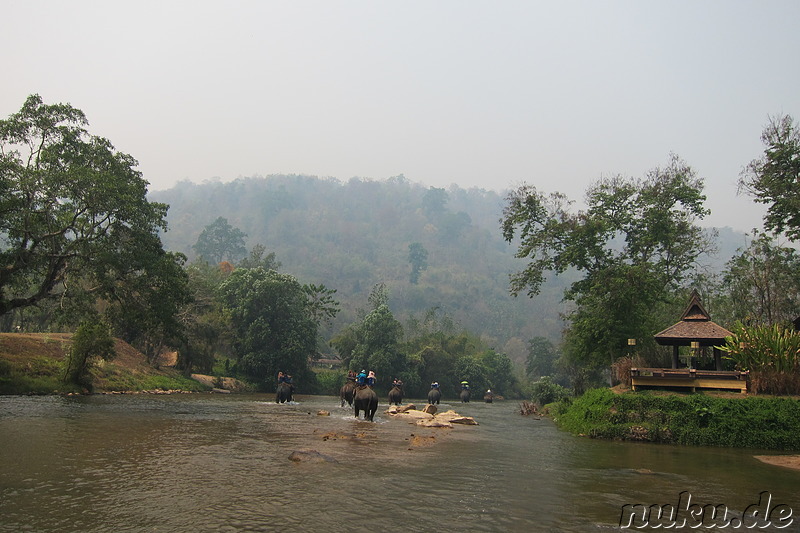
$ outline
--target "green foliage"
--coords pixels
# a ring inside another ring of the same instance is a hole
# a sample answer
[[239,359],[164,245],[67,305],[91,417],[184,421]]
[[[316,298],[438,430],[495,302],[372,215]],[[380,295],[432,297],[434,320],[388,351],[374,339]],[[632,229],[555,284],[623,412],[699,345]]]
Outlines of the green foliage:
[[409,252],[408,259],[412,268],[409,280],[411,284],[417,284],[422,271],[426,270],[428,267],[427,258],[428,260],[428,252],[421,243],[417,242],[409,244]]
[[75,323],[94,312],[95,302],[99,299],[113,312],[128,316],[126,310],[140,303],[148,308],[148,314],[164,320],[173,310],[169,304],[174,297],[179,303],[181,288],[179,283],[180,255],[164,253],[158,233],[166,229],[167,205],[146,200],[147,183],[135,168],[138,163],[129,155],[117,152],[108,139],[88,134],[85,113],[67,104],[44,104],[40,96],[30,95],[19,112],[0,122],[0,227],[4,242],[0,257],[0,315],[59,299],[60,307],[51,309]]
[[365,369],[376,371],[378,383],[385,386],[405,368],[405,359],[399,348],[399,344],[402,338],[402,326],[394,317],[387,305],[382,304],[366,315],[355,331],[356,337],[356,344],[352,353],[352,358],[349,362],[349,368],[356,370]]
[[85,388],[91,391],[93,386],[90,372],[95,364],[101,360],[110,361],[116,354],[114,347],[114,342],[108,325],[103,323],[94,323],[84,322],[78,328],[72,338],[72,344],[67,355],[65,377],[65,381]]
[[731,328],[732,336],[726,338],[726,344],[721,347],[735,363],[737,369],[751,371],[751,388],[753,392],[776,394],[800,394],[800,332],[779,325],[765,326],[746,326],[738,322]]
[[256,268],[260,267],[266,270],[277,270],[281,267],[281,263],[277,260],[275,252],[271,252],[265,255],[266,247],[261,244],[256,244],[252,249],[249,256],[239,262],[238,268]]
[[48,357],[38,356],[29,360],[23,365],[16,365],[6,359],[0,359],[0,394],[18,395],[25,394],[48,394],[56,392],[80,392],[81,387],[74,384],[65,384],[63,379],[64,375],[64,363],[60,360]]
[[184,307],[191,302],[191,294],[188,285],[188,276],[184,267],[185,255],[159,251],[160,243],[152,240],[148,252],[132,246],[125,251],[129,268],[135,268],[139,274],[114,288],[110,301],[104,302],[107,306],[105,319],[109,322],[118,336],[144,353],[152,364],[165,348],[177,345],[185,339],[184,323],[180,320]]
[[762,143],[766,146],[762,158],[753,160],[742,173],[739,183],[740,188],[753,196],[756,202],[768,205],[764,219],[765,229],[779,233],[783,232],[792,240],[800,239],[800,191],[797,186],[800,181],[800,128],[790,115],[779,115],[770,119],[761,136]]
[[511,276],[511,290],[514,295],[526,290],[531,297],[539,293],[549,271],[559,275],[573,268],[583,274],[583,278],[571,284],[564,294],[565,299],[574,301],[576,305],[567,316],[570,322],[567,334],[568,358],[588,368],[610,365],[610,361],[622,355],[626,338],[641,338],[657,330],[652,327],[653,310],[665,301],[670,301],[699,255],[710,246],[707,237],[695,221],[709,213],[704,206],[703,183],[685,163],[673,155],[666,168],[653,169],[643,180],[631,180],[620,177],[600,180],[586,192],[587,210],[573,214],[569,209],[570,203],[563,194],[544,195],[531,186],[525,185],[508,195],[502,223],[503,235],[508,242],[519,242],[516,256],[530,261],[524,269]]
[[773,238],[766,234],[754,230],[754,237],[746,249],[738,253],[727,263],[723,281],[723,288],[731,308],[731,319],[745,321],[749,324],[764,324],[769,325],[778,323],[789,324],[800,315],[800,257],[795,249],[779,246]]
[[320,370],[315,370],[317,385],[317,392],[318,394],[338,396],[341,388],[344,384],[346,377],[344,373],[338,370],[318,369]]
[[480,339],[469,333],[457,331],[450,317],[441,313],[435,308],[428,311],[422,320],[411,317],[407,330],[412,334],[402,343],[403,329],[380,296],[373,299],[378,306],[368,313],[361,322],[352,324],[331,341],[348,368],[357,371],[363,369],[376,371],[379,386],[387,390],[393,378],[402,378],[406,395],[410,397],[425,397],[432,381],[439,381],[445,395],[456,395],[460,389],[460,381],[467,379],[474,390],[490,388],[497,393],[519,396],[519,387],[513,372],[513,364],[507,356],[488,349]]
[[226,218],[219,217],[212,223],[205,227],[192,247],[198,255],[213,264],[217,264],[226,258],[231,261],[236,261],[245,256],[247,252],[243,241],[247,235],[239,229],[231,226]]
[[220,291],[224,302],[229,310],[235,334],[233,347],[238,359],[238,368],[246,375],[262,384],[266,388],[272,389],[274,377],[280,371],[287,371],[300,380],[312,378],[308,365],[309,360],[315,353],[317,334],[317,326],[305,288],[293,276],[258,268],[254,269],[237,269],[221,284]]
[[309,311],[313,319],[319,327],[323,322],[329,324],[332,319],[337,315],[340,309],[340,305],[338,301],[334,299],[334,295],[337,293],[337,289],[330,289],[322,285],[307,284],[302,287],[307,296],[309,305]]
[[191,302],[183,308],[180,317],[185,333],[185,337],[178,347],[178,356],[177,367],[188,374],[192,372],[209,373],[215,362],[216,355],[224,350],[228,352],[232,341],[230,312],[224,305],[218,288],[226,278],[228,274],[217,266],[211,266],[203,261],[197,261],[187,266],[188,286],[191,293]]
[[122,392],[131,391],[171,390],[192,391],[204,391],[209,389],[199,382],[183,375],[172,369],[158,374],[144,374],[124,371],[113,364],[105,365],[102,381],[102,389],[108,391],[118,391]]
[[567,389],[553,382],[549,376],[544,376],[531,385],[531,397],[534,402],[541,406],[556,402],[560,402],[566,400],[570,397],[570,391]]
[[12,373],[6,376],[0,376],[0,395],[50,394],[57,393],[80,392],[81,388],[73,384],[65,384],[63,380],[63,375],[35,376],[24,374]]
[[756,448],[780,450],[800,450],[800,404],[795,400],[784,398],[749,397],[737,399],[715,398],[699,394],[660,396],[638,393],[615,394],[607,389],[593,389],[562,408],[556,419],[559,426],[569,432],[600,438],[612,438],[692,445]]
[[772,368],[779,372],[794,372],[800,370],[800,334],[792,329],[785,328],[779,325],[765,326],[746,326],[741,323],[735,323],[731,330],[733,336],[726,338],[726,344],[721,348],[733,359],[739,369],[744,370],[762,370],[768,368]]
[[554,364],[558,357],[556,350],[552,342],[545,337],[537,336],[529,341],[528,350],[528,354],[525,368],[528,378],[547,376],[551,376],[554,372]]

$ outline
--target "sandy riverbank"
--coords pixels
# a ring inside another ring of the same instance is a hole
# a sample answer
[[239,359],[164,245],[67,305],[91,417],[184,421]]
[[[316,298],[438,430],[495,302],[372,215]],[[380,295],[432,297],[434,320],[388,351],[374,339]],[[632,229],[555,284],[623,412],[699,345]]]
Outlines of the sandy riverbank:
[[753,457],[765,463],[792,469],[800,470],[800,455],[761,455]]

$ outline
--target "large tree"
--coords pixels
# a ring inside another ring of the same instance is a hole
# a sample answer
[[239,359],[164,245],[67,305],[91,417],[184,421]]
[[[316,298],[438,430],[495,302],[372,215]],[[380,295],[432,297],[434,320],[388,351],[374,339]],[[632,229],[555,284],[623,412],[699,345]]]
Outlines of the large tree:
[[800,314],[800,256],[796,249],[781,246],[768,234],[756,232],[752,241],[747,248],[736,254],[727,264],[723,280],[725,290],[730,306],[731,319],[739,320],[749,325],[790,325]]
[[569,286],[564,298],[576,302],[568,317],[571,321],[568,332],[574,336],[569,346],[577,346],[585,365],[598,366],[621,354],[627,339],[650,334],[652,311],[659,303],[669,300],[670,295],[691,272],[697,257],[711,247],[710,241],[696,222],[709,212],[704,206],[703,183],[691,168],[673,155],[666,167],[654,169],[640,180],[617,177],[601,180],[587,190],[585,211],[570,212],[571,202],[562,194],[545,195],[525,184],[508,195],[502,223],[503,234],[507,241],[518,243],[517,257],[529,260],[527,268],[511,276],[511,291],[515,295],[525,290],[531,298],[538,293],[547,273],[563,273],[569,269],[577,270],[583,277]]
[[543,376],[553,376],[554,364],[558,357],[556,349],[552,342],[548,339],[542,336],[538,336],[530,339],[528,346],[528,353],[525,366],[526,375],[530,378],[539,378]]
[[760,137],[765,147],[764,154],[750,163],[741,174],[739,182],[740,189],[754,197],[755,201],[768,206],[764,219],[765,229],[779,233],[784,232],[792,241],[800,239],[800,127],[789,114],[770,118]]
[[334,312],[335,305],[327,301],[320,306],[319,300],[311,300],[310,295],[315,292],[302,285],[293,276],[259,268],[234,270],[220,287],[221,295],[230,312],[235,334],[233,345],[239,360],[240,368],[251,377],[269,385],[279,370],[302,376],[308,376],[308,363],[315,353],[317,337],[318,319],[327,312]]
[[[244,243],[247,235],[239,229],[229,224],[227,219],[219,216],[215,221],[204,228],[193,247],[197,254],[213,264],[218,263],[224,259],[235,261],[240,259],[248,253]],[[254,254],[258,254],[260,250],[254,249]]]
[[165,253],[158,232],[166,230],[167,205],[146,200],[147,183],[136,168],[138,162],[129,155],[117,151],[107,139],[88,134],[85,113],[67,104],[45,104],[39,95],[30,95],[19,112],[0,122],[0,315],[58,298],[65,308],[71,300],[120,302],[134,296],[145,308],[156,309],[159,319],[165,319],[186,299],[185,276],[181,274],[182,256]]

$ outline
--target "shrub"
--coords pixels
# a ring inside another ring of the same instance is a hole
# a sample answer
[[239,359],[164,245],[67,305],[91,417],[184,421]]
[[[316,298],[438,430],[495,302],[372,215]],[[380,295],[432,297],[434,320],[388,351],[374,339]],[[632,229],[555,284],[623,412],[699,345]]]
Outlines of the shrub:
[[115,356],[114,341],[111,335],[109,325],[102,323],[83,322],[77,329],[73,337],[73,342],[68,354],[65,375],[65,381],[92,390],[92,379],[90,371],[98,359],[109,360]]
[[540,406],[560,401],[569,397],[570,393],[568,389],[553,382],[549,376],[545,376],[532,384],[531,389],[531,396],[533,401]]
[[340,389],[344,383],[346,378],[345,374],[340,370],[319,369],[321,370],[315,370],[317,385],[317,389],[316,391],[318,394],[338,396]]

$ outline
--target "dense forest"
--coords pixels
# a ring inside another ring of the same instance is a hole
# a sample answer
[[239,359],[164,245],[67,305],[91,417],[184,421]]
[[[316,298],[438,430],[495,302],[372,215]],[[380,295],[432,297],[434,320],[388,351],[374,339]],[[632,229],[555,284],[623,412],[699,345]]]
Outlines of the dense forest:
[[[564,327],[562,316],[569,304],[562,301],[565,288],[577,278],[573,272],[549,276],[536,298],[509,295],[509,275],[525,267],[523,260],[515,258],[516,244],[505,242],[499,225],[506,197],[499,193],[482,189],[463,189],[454,184],[446,190],[414,183],[400,175],[381,182],[356,178],[344,182],[328,178],[277,175],[265,177],[241,178],[231,182],[212,181],[199,184],[183,181],[170,190],[150,192],[151,200],[168,204],[168,231],[161,235],[166,249],[186,254],[190,262],[198,259],[194,246],[203,230],[220,217],[245,234],[246,249],[262,244],[280,263],[279,271],[289,273],[306,283],[322,284],[337,291],[336,296],[342,310],[321,335],[329,337],[357,319],[358,309],[364,309],[372,287],[384,283],[389,293],[389,306],[403,324],[436,308],[452,318],[459,327],[479,335],[487,344],[522,365],[527,357],[529,340],[539,336],[558,344]],[[717,272],[738,248],[745,245],[745,236],[725,227],[719,233],[717,254],[703,257],[704,265]],[[415,247],[425,252],[424,267],[413,280],[414,264],[409,251]],[[233,263],[243,257],[228,257]]]

